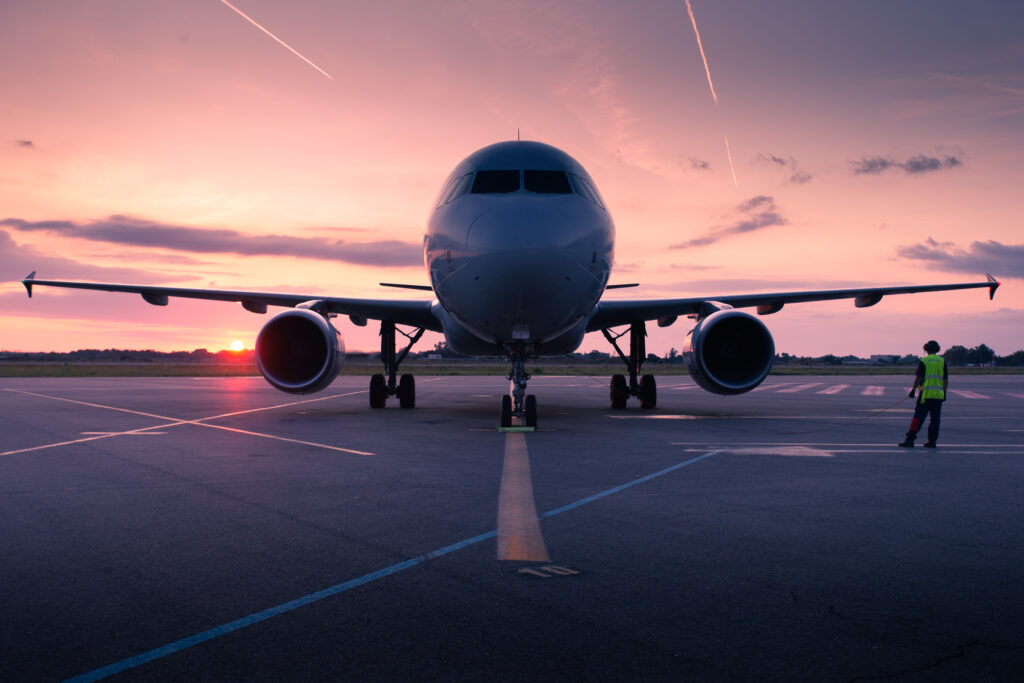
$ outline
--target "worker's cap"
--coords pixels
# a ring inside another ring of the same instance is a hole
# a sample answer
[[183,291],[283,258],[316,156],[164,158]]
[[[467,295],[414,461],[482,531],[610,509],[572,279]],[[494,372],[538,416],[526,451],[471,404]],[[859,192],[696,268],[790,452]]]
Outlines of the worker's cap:
[[924,350],[929,353],[936,353],[940,350],[940,346],[938,342],[934,340],[930,340],[924,344]]

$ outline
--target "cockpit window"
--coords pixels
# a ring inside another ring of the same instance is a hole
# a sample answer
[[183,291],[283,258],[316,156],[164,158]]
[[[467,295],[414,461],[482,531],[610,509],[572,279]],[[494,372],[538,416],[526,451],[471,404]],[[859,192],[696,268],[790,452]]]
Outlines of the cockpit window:
[[526,191],[531,192],[545,194],[570,194],[572,191],[565,172],[561,171],[543,170],[524,170],[524,184]]
[[483,170],[477,172],[471,191],[474,194],[501,194],[515,192],[520,189],[520,170]]
[[467,192],[470,186],[470,182],[472,178],[472,174],[466,174],[459,179],[457,183],[453,186],[448,195],[445,199],[443,203],[450,203]]
[[586,180],[575,174],[569,173],[574,191],[600,207],[604,208],[599,196]]

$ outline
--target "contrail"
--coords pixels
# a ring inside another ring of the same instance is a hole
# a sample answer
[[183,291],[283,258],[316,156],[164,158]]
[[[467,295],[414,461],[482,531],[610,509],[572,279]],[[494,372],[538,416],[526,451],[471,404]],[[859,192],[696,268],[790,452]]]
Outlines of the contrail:
[[684,0],[694,29],[698,46],[704,65],[711,93],[716,106],[718,106],[718,99],[713,84],[706,56],[703,48],[701,39],[690,0]]
[[[690,0],[685,0],[686,7],[694,30],[698,46],[703,62],[711,94],[717,109],[719,105],[717,94],[712,80],[708,63],[699,32]],[[738,182],[736,176],[729,143],[727,137],[724,136],[726,151],[734,186],[738,187]]]
[[729,142],[726,136],[723,135],[726,150],[732,176],[733,181],[735,187],[738,187],[738,183],[734,168]]
[[334,80],[332,76],[273,34],[271,32],[226,0],[220,1],[262,31],[267,35],[329,79]]

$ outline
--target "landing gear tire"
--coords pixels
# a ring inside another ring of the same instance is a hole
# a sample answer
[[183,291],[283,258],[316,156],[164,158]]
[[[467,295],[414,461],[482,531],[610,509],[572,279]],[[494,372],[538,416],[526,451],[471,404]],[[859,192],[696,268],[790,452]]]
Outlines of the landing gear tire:
[[641,407],[645,409],[652,409],[656,407],[657,401],[657,396],[656,381],[654,375],[647,374],[642,376],[640,383],[639,398],[641,402]]
[[385,378],[383,374],[375,374],[371,376],[369,391],[369,403],[371,408],[376,409],[384,408],[387,396],[387,387]]
[[629,392],[624,375],[616,374],[611,377],[610,392],[610,398],[611,408],[618,410],[625,409],[627,401],[629,397]]
[[399,399],[400,407],[406,409],[415,407],[415,382],[413,374],[403,374],[400,379],[396,392]]
[[512,417],[512,401],[511,396],[507,395],[501,396],[500,426],[503,428],[511,427]]
[[529,427],[536,428],[537,424],[537,401],[535,395],[530,394],[525,397],[525,401],[524,410],[525,426]]

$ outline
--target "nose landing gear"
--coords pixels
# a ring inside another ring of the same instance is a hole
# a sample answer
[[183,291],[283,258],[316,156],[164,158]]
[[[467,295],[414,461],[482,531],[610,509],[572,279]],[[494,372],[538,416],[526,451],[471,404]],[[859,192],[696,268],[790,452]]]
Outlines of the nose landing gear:
[[523,427],[537,428],[537,404],[536,397],[531,394],[526,394],[527,383],[530,377],[525,368],[525,359],[527,355],[527,350],[525,344],[518,344],[509,353],[509,357],[512,363],[512,369],[507,377],[510,381],[510,393],[501,398],[500,428],[507,428],[512,426],[513,417],[520,418]]

